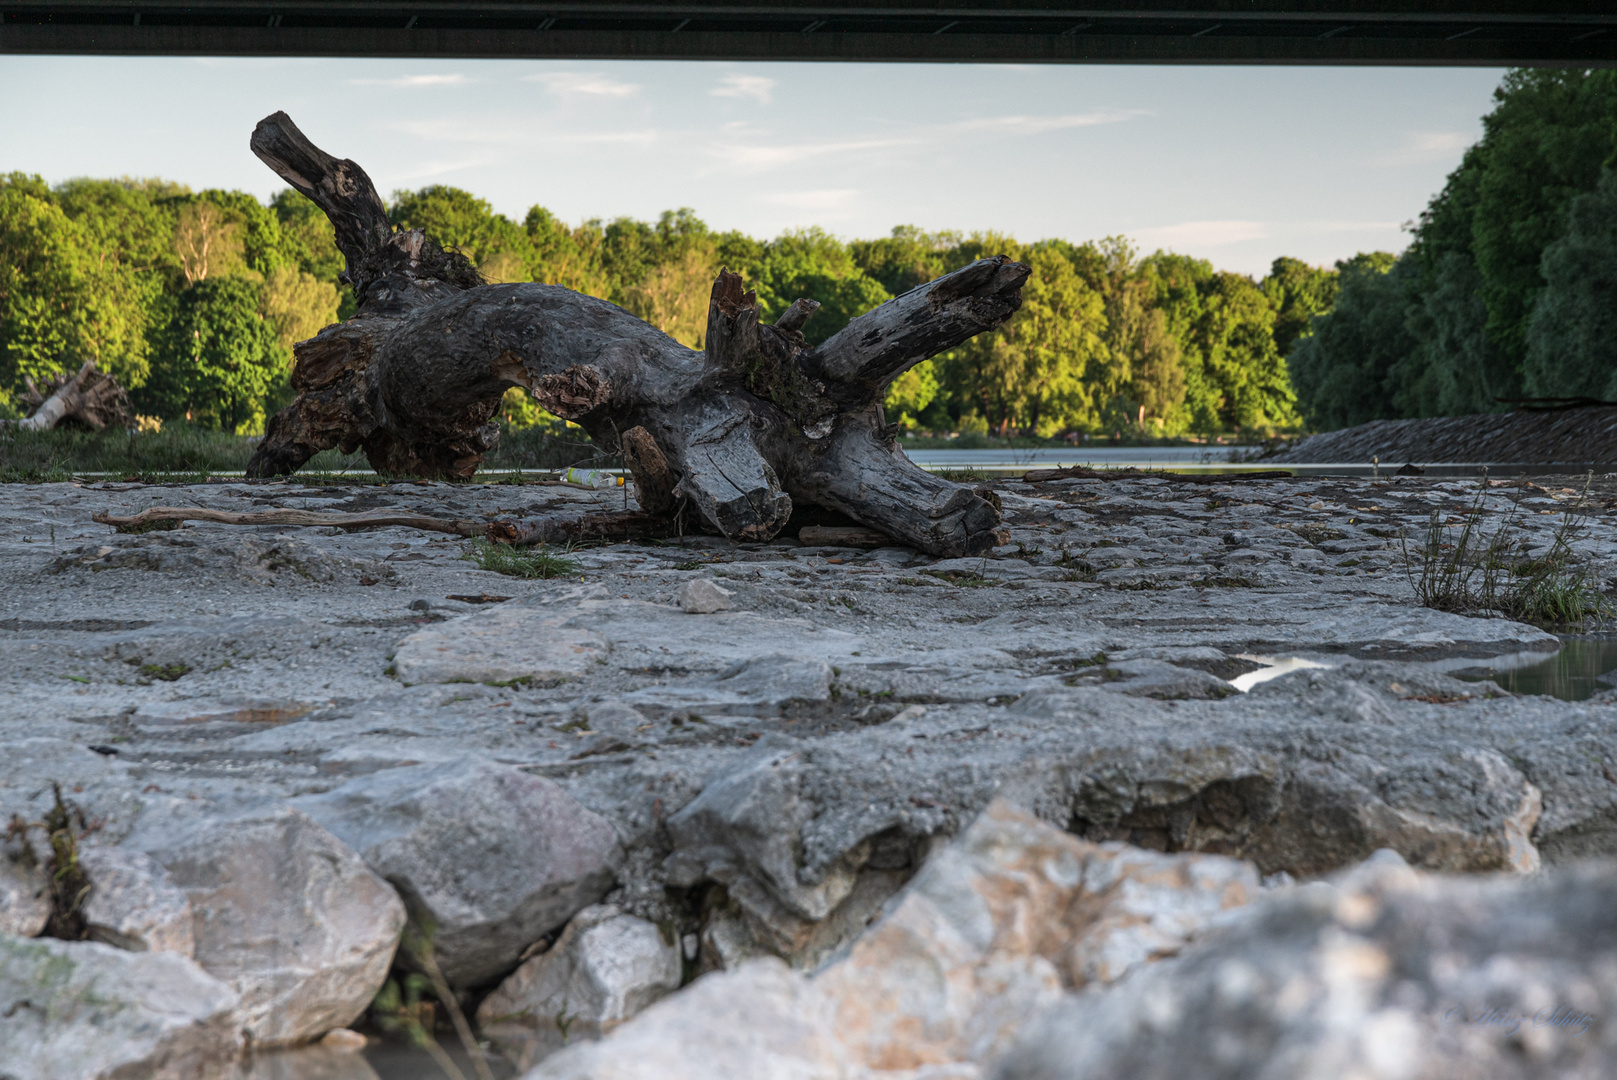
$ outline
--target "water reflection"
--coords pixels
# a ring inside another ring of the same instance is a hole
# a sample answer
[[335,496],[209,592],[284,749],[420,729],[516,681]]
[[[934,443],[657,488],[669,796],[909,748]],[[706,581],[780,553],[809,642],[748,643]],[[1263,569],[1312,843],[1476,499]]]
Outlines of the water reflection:
[[282,1052],[253,1055],[239,1070],[240,1080],[381,1080],[362,1052],[340,1051],[317,1046],[310,1046]]
[[1248,692],[1256,685],[1278,678],[1293,671],[1309,669],[1327,670],[1336,665],[1318,662],[1294,656],[1282,658],[1243,654],[1237,654],[1236,658],[1265,665],[1257,670],[1240,675],[1230,680],[1231,685],[1240,692]]
[[[404,1044],[374,1040],[363,1052],[331,1050],[317,1045],[285,1051],[255,1055],[239,1069],[234,1080],[449,1080],[449,1074],[425,1051]],[[464,1077],[475,1077],[477,1073],[459,1047],[446,1045],[445,1049]],[[497,1060],[489,1062],[497,1080],[506,1080],[514,1074],[510,1066]]]
[[1582,700],[1600,692],[1617,688],[1617,636],[1611,635],[1565,637],[1560,651],[1534,663],[1515,666],[1478,666],[1454,673],[1457,677],[1472,681],[1490,679],[1505,690],[1516,694],[1545,695],[1568,701]]

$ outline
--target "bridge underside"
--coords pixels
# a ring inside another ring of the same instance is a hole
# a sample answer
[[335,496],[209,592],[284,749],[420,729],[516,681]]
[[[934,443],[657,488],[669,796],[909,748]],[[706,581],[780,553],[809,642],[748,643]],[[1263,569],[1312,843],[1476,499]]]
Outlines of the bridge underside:
[[1590,0],[1304,0],[1146,0],[1061,4],[884,0],[741,2],[722,0],[684,4],[667,0],[531,3],[526,0],[189,0],[0,0],[0,53],[361,56],[616,59],[1132,63],[1507,65],[1609,66],[1617,61],[1617,8]]

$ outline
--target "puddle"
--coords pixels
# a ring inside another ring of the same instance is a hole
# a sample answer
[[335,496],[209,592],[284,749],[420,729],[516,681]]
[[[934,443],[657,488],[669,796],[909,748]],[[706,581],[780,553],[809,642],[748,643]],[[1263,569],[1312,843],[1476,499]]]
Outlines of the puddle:
[[1229,683],[1240,692],[1248,692],[1256,685],[1269,681],[1298,670],[1313,669],[1327,670],[1335,665],[1294,657],[1279,658],[1263,656],[1240,654],[1235,658],[1265,665],[1260,669],[1235,677]]
[[[392,1039],[373,1038],[369,1046],[358,1052],[336,1050],[317,1045],[255,1055],[229,1076],[229,1080],[453,1080],[455,1073],[444,1067],[426,1050]],[[439,1044],[453,1068],[463,1078],[476,1079],[478,1073],[471,1061],[452,1037]],[[508,1062],[495,1057],[487,1062],[495,1080],[510,1080],[517,1072]]]
[[1551,654],[1517,654],[1481,663],[1471,662],[1466,668],[1452,672],[1456,677],[1469,681],[1492,680],[1504,690],[1517,694],[1545,695],[1568,701],[1583,700],[1603,691],[1617,688],[1617,636],[1564,637],[1561,651]]

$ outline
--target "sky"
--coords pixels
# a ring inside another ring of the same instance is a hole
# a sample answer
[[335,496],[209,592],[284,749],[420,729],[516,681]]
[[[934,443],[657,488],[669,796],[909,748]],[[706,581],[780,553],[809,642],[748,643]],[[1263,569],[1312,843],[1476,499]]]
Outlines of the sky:
[[358,161],[384,193],[442,183],[468,189],[517,222],[537,203],[569,223],[626,216],[653,221],[662,210],[689,206],[712,227],[765,237],[816,224],[846,239],[886,236],[895,225],[1083,241],[1123,233],[1144,251],[1164,249],[1208,259],[1217,267],[1261,276],[1280,254],[1321,266],[1369,250],[1401,251],[1410,238],[1405,230],[1481,131],[1501,69],[1430,68],[963,65],[69,57],[2,56],[0,65],[0,171],[39,174],[52,183],[79,176],[159,176],[189,185],[246,190],[264,198],[286,186],[250,153],[247,140],[257,119],[282,109],[325,151]]

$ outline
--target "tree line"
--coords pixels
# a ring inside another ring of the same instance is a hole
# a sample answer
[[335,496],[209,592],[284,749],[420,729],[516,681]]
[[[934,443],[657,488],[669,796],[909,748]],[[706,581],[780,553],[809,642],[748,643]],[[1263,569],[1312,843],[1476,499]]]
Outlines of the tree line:
[[1316,317],[1289,357],[1292,378],[1305,419],[1315,428],[1338,428],[1376,419],[1493,412],[1515,408],[1522,398],[1591,398],[1617,401],[1617,71],[1531,70],[1511,70],[1494,93],[1494,108],[1483,120],[1484,133],[1411,227],[1414,241],[1402,255],[1377,254],[1339,263],[1339,294],[1329,312]]
[[[806,329],[810,342],[821,342],[865,309],[982,256],[1003,253],[1033,265],[1022,308],[1005,326],[910,370],[893,385],[889,415],[909,429],[1048,436],[1076,432],[1160,436],[1269,433],[1301,422],[1285,356],[1335,297],[1339,273],[1282,257],[1263,279],[1217,270],[1206,260],[1162,252],[1142,256],[1121,236],[1081,245],[1057,239],[1025,243],[995,233],[930,233],[906,225],[883,239],[844,241],[818,229],[793,230],[770,240],[711,229],[689,209],[666,212],[654,223],[625,218],[568,225],[537,205],[516,223],[465,190],[435,186],[394,195],[388,212],[398,227],[419,227],[466,254],[489,282],[546,281],[611,300],[694,348],[702,347],[710,286],[721,265],[742,273],[772,318],[801,295],[824,304]],[[24,379],[72,369],[91,358],[129,387],[140,413],[240,433],[254,433],[286,399],[292,344],[352,311],[328,223],[311,203],[289,189],[265,204],[242,192],[200,191],[158,180],[74,180],[51,188],[35,176],[0,176],[0,408],[14,411]],[[514,395],[506,419],[519,425],[544,418]]]

